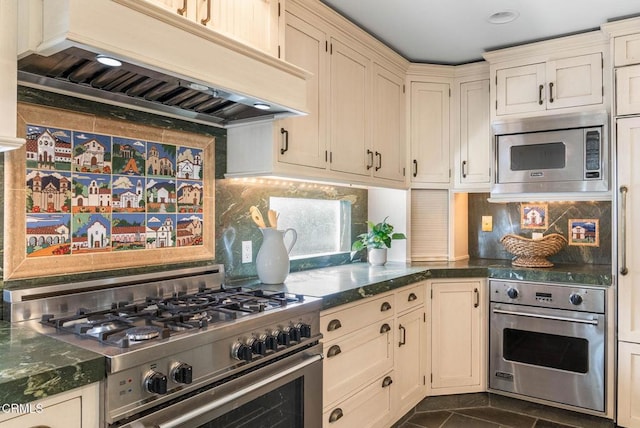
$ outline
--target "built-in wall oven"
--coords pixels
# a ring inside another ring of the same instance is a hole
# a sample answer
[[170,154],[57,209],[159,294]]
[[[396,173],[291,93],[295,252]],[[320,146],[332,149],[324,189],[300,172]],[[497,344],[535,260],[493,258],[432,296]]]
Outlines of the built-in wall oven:
[[490,352],[489,383],[491,391],[506,392],[600,412],[605,412],[605,289],[594,287],[514,281],[490,280]]

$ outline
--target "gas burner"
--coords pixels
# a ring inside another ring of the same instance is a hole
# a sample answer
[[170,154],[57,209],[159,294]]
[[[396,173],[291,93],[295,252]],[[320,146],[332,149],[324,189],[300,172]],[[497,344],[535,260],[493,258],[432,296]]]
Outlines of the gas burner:
[[138,327],[133,327],[124,331],[124,333],[130,341],[141,341],[153,339],[160,335],[161,329],[156,327],[150,326],[142,326]]

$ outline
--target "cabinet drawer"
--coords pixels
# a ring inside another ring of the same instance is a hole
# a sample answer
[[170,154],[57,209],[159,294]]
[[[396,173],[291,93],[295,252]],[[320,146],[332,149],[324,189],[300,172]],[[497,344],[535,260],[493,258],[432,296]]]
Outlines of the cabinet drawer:
[[79,428],[82,426],[81,417],[81,397],[76,397],[69,400],[49,405],[44,402],[30,403],[24,405],[27,413],[5,421],[0,422],[1,428],[18,428],[42,426],[54,428],[71,428],[75,427]]
[[400,313],[412,308],[422,305],[424,302],[425,289],[424,285],[421,285],[413,287],[408,287],[397,292],[395,296],[395,305],[396,313]]
[[392,368],[393,364],[393,345],[394,326],[393,319],[389,318],[363,328],[338,340],[324,343],[323,381],[324,385],[323,392],[323,402],[325,406],[333,404],[362,386],[367,384]]
[[640,33],[638,33],[615,38],[614,45],[614,63],[615,67],[640,63]]
[[389,426],[389,419],[391,416],[391,391],[394,386],[393,381],[393,372],[392,372],[377,379],[360,391],[325,411],[323,415],[323,428],[339,428],[366,427],[370,428],[379,427],[385,427]]
[[627,115],[640,113],[640,65],[618,68],[616,71],[616,115]]
[[324,338],[324,342],[330,341],[355,331],[369,324],[375,323],[394,314],[394,304],[393,295],[389,294],[382,297],[373,299],[360,304],[343,309],[321,313],[321,332]]

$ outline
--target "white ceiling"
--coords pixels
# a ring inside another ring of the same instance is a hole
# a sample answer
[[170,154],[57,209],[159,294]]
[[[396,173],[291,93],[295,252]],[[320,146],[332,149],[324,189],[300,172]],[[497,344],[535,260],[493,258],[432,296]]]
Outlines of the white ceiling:
[[[440,64],[460,64],[472,62],[482,59],[482,53],[486,51],[564,35],[597,29],[602,23],[625,17],[640,15],[640,0],[320,0],[375,36],[410,61]],[[491,14],[506,10],[515,10],[520,16],[512,22],[504,24],[490,24],[487,20]]]

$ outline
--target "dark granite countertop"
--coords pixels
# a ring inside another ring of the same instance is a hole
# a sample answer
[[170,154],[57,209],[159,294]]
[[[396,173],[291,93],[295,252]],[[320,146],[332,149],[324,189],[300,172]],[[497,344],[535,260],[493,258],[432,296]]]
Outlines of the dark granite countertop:
[[105,372],[105,360],[103,356],[48,337],[40,334],[27,327],[17,325],[4,321],[0,321],[0,404],[22,404],[86,385],[103,379]]
[[323,298],[323,309],[327,309],[388,291],[423,280],[437,278],[473,278],[484,277],[501,279],[578,284],[607,287],[612,283],[611,265],[559,265],[544,269],[512,267],[510,260],[472,259],[455,262],[417,262],[411,263],[389,262],[384,266],[370,266],[366,263],[357,263],[291,273],[283,284],[275,285],[260,284],[258,280],[244,281],[238,285],[306,295]]

